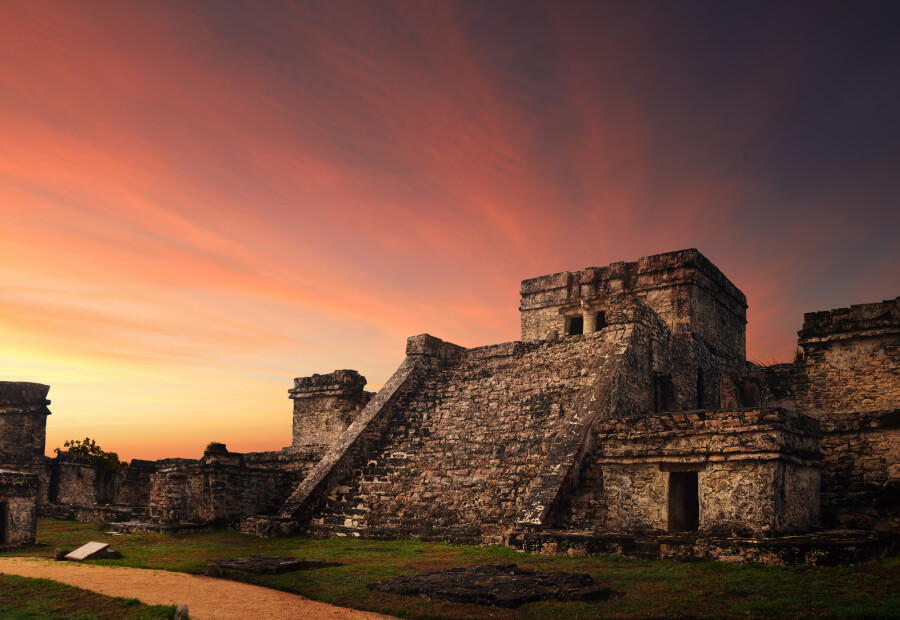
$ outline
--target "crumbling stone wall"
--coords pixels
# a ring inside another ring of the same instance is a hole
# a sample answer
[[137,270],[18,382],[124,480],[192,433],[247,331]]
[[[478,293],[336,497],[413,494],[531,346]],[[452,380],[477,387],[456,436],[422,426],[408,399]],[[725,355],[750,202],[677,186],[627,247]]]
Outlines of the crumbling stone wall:
[[855,305],[847,308],[805,314],[799,342],[805,354],[797,364],[797,402],[799,409],[821,420],[824,433],[822,447],[825,454],[823,474],[823,516],[830,525],[870,528],[900,532],[900,414],[900,298],[879,303]]
[[[598,446],[596,469],[603,473],[599,507],[606,506],[608,511],[600,527],[614,531],[665,531],[671,529],[669,505],[670,478],[674,472],[696,472],[699,503],[699,531],[732,534],[768,534],[804,531],[819,523],[819,469],[818,424],[812,419],[779,409],[692,412],[611,420],[597,427],[595,441]],[[569,521],[581,521],[584,515],[576,515]],[[598,512],[598,504],[586,506]]]
[[88,506],[114,503],[114,488],[115,470],[98,464],[91,456],[63,452],[52,460],[49,499],[51,503],[76,506]]
[[[591,367],[603,360],[619,359],[629,343],[630,326],[614,325],[597,333],[553,342],[518,342],[465,350],[428,369],[415,390],[406,393],[396,405],[397,416],[360,466],[331,488],[324,506],[312,513],[311,532],[393,537],[404,536],[455,540],[499,542],[514,522],[531,483],[551,448],[553,438],[576,399],[577,393],[591,381]],[[649,405],[649,395],[642,402]]]
[[674,333],[688,334],[723,357],[744,359],[745,352],[746,298],[712,263],[696,250],[692,249],[646,257],[632,263],[618,262],[602,268],[592,267],[576,272],[564,272],[522,281],[521,323],[523,340],[544,340],[553,332],[565,336],[569,318],[586,317],[586,322],[591,323],[598,312],[600,321],[611,305],[623,299],[638,299],[655,311]]
[[884,412],[868,412],[856,413],[843,419],[829,419],[822,422],[823,433],[822,446],[823,453],[822,494],[823,519],[829,526],[900,532],[900,409]]
[[12,549],[34,544],[36,532],[37,510],[38,476],[28,472],[6,470],[0,469],[0,549]]
[[243,517],[271,513],[281,506],[297,481],[296,476],[284,471],[248,467],[242,454],[225,452],[207,451],[200,460],[174,459],[157,463],[157,472],[150,476],[149,510],[151,518],[164,522],[177,522],[182,521],[225,526],[234,525]]
[[822,419],[840,417],[845,413],[896,409],[900,408],[900,297],[879,303],[864,304],[828,311],[805,314],[799,342],[804,352],[798,379],[797,400],[800,407],[811,415]]
[[13,548],[32,544],[35,540],[38,498],[41,493],[43,475],[46,471],[44,454],[46,419],[50,412],[47,406],[51,403],[46,397],[50,387],[42,384],[22,382],[0,382],[0,548]]
[[314,454],[317,460],[334,444],[370,399],[372,394],[364,390],[366,379],[355,370],[337,370],[328,374],[315,374],[309,377],[296,377],[294,388],[289,391],[290,397],[294,402],[292,444],[294,448]]

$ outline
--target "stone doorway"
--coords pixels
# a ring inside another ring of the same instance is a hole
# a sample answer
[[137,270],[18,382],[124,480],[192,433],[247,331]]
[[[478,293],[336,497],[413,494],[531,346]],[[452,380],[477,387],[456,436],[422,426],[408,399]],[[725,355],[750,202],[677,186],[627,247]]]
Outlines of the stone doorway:
[[579,335],[584,334],[584,321],[583,316],[566,317],[566,336]]
[[670,472],[669,477],[668,510],[668,531],[697,531],[699,526],[699,509],[698,476],[697,472]]

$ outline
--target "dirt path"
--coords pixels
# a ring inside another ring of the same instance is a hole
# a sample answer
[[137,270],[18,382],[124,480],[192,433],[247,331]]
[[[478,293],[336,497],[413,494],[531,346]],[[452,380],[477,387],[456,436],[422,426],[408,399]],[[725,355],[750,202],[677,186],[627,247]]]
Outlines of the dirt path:
[[190,619],[303,618],[370,620],[390,618],[378,614],[337,607],[275,590],[227,580],[166,571],[89,565],[32,558],[13,558],[0,558],[0,573],[50,579],[114,597],[137,598],[146,604],[188,604]]

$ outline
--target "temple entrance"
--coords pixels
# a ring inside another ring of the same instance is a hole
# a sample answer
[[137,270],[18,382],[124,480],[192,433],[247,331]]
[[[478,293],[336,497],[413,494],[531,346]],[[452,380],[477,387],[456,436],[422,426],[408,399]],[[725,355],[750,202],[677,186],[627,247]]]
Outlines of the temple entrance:
[[584,320],[582,316],[566,317],[566,336],[579,335],[584,334]]
[[668,531],[697,531],[699,526],[699,510],[698,477],[697,472],[670,472],[669,477],[668,514]]

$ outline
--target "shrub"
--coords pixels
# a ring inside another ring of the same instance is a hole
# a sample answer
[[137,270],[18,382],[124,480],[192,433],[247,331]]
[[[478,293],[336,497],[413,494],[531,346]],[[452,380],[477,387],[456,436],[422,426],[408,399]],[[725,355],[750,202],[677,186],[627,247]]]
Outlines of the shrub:
[[92,439],[87,437],[83,440],[69,440],[64,442],[65,451],[58,447],[53,451],[58,455],[62,452],[67,452],[73,454],[80,454],[88,456],[94,459],[98,463],[112,468],[127,467],[128,463],[119,460],[117,453],[105,451]]

